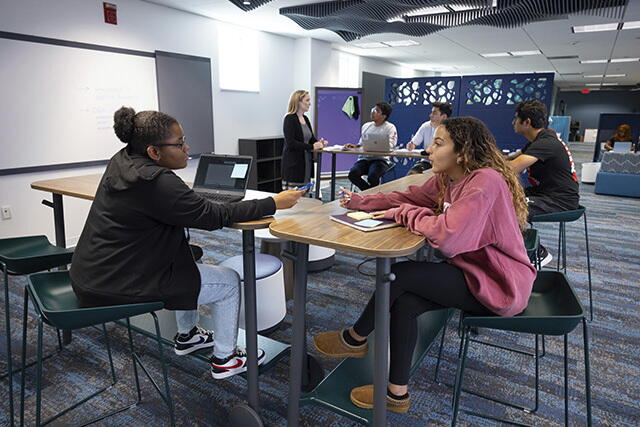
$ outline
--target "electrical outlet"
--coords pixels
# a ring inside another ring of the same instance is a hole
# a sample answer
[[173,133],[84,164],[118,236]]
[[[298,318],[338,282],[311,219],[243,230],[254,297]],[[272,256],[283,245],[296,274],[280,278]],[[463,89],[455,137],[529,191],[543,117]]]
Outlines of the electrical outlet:
[[7,220],[12,218],[12,215],[11,206],[7,205],[1,207],[1,212],[2,218],[3,220]]

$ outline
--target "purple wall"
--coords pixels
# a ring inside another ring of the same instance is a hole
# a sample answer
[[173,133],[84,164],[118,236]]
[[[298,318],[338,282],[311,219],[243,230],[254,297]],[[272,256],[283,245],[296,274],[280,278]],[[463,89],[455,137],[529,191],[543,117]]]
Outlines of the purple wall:
[[[342,145],[346,143],[357,143],[360,136],[361,125],[360,116],[356,119],[348,117],[342,110],[343,105],[349,96],[357,96],[361,114],[362,91],[359,89],[337,89],[316,89],[316,108],[315,112],[316,120],[316,125],[315,134],[318,139],[323,138],[329,141],[330,145]],[[348,171],[356,160],[357,156],[349,155],[337,155],[336,171]],[[330,172],[331,168],[331,155],[323,154],[322,163],[322,172]],[[365,113],[369,116],[369,111]]]

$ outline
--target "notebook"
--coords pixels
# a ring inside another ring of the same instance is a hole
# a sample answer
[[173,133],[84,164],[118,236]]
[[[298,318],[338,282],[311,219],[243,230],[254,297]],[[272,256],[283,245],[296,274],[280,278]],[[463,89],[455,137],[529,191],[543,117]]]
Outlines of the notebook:
[[[345,213],[340,215],[331,215],[330,218],[334,221],[365,232],[374,231],[391,228],[399,226],[400,225],[392,220],[384,219],[375,219],[367,218],[363,215],[354,218]],[[356,212],[359,214],[366,214],[362,212]]]
[[252,157],[248,156],[220,155],[216,154],[202,154],[200,157],[193,187],[194,191],[203,197],[214,202],[225,203],[240,201],[245,197],[246,189],[252,161]]

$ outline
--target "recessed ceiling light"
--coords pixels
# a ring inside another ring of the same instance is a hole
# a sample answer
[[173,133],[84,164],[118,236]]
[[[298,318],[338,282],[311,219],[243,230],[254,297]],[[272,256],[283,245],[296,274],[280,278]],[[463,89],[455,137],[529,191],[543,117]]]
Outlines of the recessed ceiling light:
[[594,60],[580,60],[579,62],[582,64],[593,64],[602,63],[606,63],[609,61],[606,59],[596,59]]
[[436,6],[434,7],[427,7],[421,8],[411,11],[406,14],[407,16],[411,16],[430,15],[435,14],[446,13],[451,12],[446,7],[442,6]]
[[247,6],[252,4],[251,3],[249,0],[244,0],[243,3],[243,5]]
[[604,86],[615,86],[620,84],[616,82],[615,82],[605,82],[601,84]]
[[542,54],[540,50],[530,50],[528,51],[510,51],[509,53],[514,56],[526,56]]
[[360,48],[365,49],[384,48],[388,48],[389,46],[384,44],[380,42],[366,42],[362,43],[354,43],[353,45]]
[[600,24],[580,26],[573,26],[572,29],[573,33],[596,32],[617,30],[619,25],[618,23],[610,23],[606,24]]
[[555,73],[555,70],[544,70],[542,71],[534,71],[534,73]]
[[386,41],[380,42],[388,46],[393,47],[398,47],[413,46],[420,45],[420,43],[412,40],[397,40],[393,41]]
[[389,23],[398,22],[405,23],[406,21],[404,17],[404,16],[400,15],[402,16],[398,16],[391,18],[390,18],[385,21]]
[[497,52],[495,53],[487,53],[481,54],[481,56],[489,58],[490,57],[507,57],[511,56],[509,52]]
[[602,75],[584,75],[585,78],[601,78],[604,76]]
[[547,59],[552,60],[563,60],[576,59],[580,58],[576,55],[568,55],[564,56],[547,56]]
[[589,83],[587,84],[585,85],[587,86],[600,86],[600,83]]
[[613,59],[612,57],[611,62],[612,63],[616,63],[631,62],[635,62],[640,61],[640,58],[617,58]]
[[622,29],[624,30],[631,29],[635,29],[640,28],[640,21],[629,21],[631,22],[627,22],[623,23]]
[[461,5],[456,5],[450,4],[449,7],[453,10],[457,12],[462,11],[478,9],[480,9],[482,8],[477,6]]
[[626,74],[610,74],[606,75],[607,78],[622,77],[626,77]]

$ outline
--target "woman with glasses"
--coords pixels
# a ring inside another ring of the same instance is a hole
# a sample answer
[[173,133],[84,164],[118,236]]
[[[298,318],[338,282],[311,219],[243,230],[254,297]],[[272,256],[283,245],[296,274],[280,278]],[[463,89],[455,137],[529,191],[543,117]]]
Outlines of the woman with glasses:
[[[257,219],[272,214],[278,209],[286,209],[294,206],[304,192],[286,191],[269,198],[226,204],[216,204],[201,197],[185,184],[173,171],[187,166],[189,148],[180,124],[173,117],[158,111],[144,111],[137,113],[131,108],[121,107],[114,115],[114,129],[117,136],[126,146],[110,159],[100,183],[73,256],[70,272],[73,288],[82,305],[86,307],[163,301],[166,309],[175,310],[178,333],[174,338],[176,355],[184,355],[203,348],[212,348],[211,373],[215,379],[224,378],[246,371],[246,353],[236,346],[240,295],[239,278],[236,272],[228,268],[196,263],[190,250],[185,228],[216,230],[234,223]],[[210,306],[216,336],[198,326],[198,304]],[[258,362],[264,361],[264,351],[259,350]]]
[[313,150],[321,149],[329,143],[322,138],[318,141],[313,133],[309,118],[305,114],[310,110],[310,94],[304,90],[297,90],[291,94],[288,106],[288,111],[283,124],[284,144],[282,156],[282,179],[284,188],[289,188],[306,185],[310,182],[313,167],[311,154]]
[[[363,138],[378,138],[389,142],[389,152],[395,148],[397,141],[397,131],[395,125],[387,121],[391,114],[392,110],[391,105],[385,102],[379,102],[371,110],[371,121],[364,124],[361,129],[361,135],[359,145],[350,144],[346,144],[344,148],[354,148],[362,145]],[[379,185],[381,178],[387,170],[389,166],[389,158],[385,156],[359,155],[356,162],[349,171],[348,179],[362,191],[375,186]],[[367,176],[367,180],[362,179],[362,175]]]

